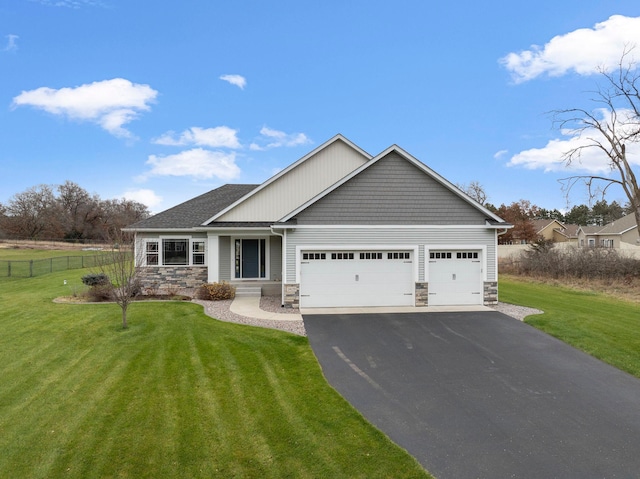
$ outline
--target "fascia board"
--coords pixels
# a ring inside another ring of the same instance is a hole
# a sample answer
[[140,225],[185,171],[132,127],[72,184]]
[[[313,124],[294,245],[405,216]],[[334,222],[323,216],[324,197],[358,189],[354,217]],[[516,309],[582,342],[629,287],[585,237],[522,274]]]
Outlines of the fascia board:
[[191,228],[122,228],[121,230],[125,232],[148,233],[160,233],[164,232],[177,233],[183,233],[204,232],[208,230],[200,227],[193,227]]
[[298,160],[276,174],[235,202],[204,222],[201,226],[205,226],[219,218],[231,210],[288,173],[289,172],[338,140],[342,141],[365,157],[369,160],[373,157],[368,153],[343,136],[342,134],[337,134],[332,138],[316,148]]
[[386,149],[375,157],[334,184],[282,218],[277,222],[286,222],[311,205],[327,195],[383,158],[393,151],[396,152],[455,194],[491,218],[500,223],[505,223],[503,219],[498,217],[493,213],[465,194],[451,183],[401,148],[394,144]]

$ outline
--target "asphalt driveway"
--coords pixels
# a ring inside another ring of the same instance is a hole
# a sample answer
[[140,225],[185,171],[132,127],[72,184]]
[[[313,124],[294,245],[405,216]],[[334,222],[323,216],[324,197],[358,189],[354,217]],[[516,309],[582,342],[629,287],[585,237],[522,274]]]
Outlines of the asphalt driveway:
[[607,365],[525,324],[497,312],[471,313],[419,313],[336,315],[303,315],[308,337],[328,381],[370,421],[411,454],[439,479],[488,478],[640,478],[640,380]]

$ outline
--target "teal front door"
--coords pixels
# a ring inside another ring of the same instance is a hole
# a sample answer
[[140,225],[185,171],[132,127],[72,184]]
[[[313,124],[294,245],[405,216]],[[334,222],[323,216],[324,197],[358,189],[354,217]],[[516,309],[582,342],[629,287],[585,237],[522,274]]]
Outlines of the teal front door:
[[259,266],[260,262],[259,239],[242,239],[242,278],[257,278],[261,276],[259,274],[260,270]]
[[266,277],[267,265],[266,255],[267,257],[266,240],[262,238],[257,239],[235,239],[235,278],[240,279],[261,279]]

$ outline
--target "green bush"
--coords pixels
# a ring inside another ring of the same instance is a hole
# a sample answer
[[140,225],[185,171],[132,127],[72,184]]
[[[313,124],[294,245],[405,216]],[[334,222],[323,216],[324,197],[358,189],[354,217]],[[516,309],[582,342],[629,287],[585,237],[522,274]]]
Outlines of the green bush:
[[90,273],[81,277],[82,282],[86,285],[91,287],[108,285],[110,283],[109,278],[105,273]]
[[211,300],[215,301],[231,299],[235,298],[235,287],[223,281],[219,283],[207,283],[198,288],[197,297],[202,300]]

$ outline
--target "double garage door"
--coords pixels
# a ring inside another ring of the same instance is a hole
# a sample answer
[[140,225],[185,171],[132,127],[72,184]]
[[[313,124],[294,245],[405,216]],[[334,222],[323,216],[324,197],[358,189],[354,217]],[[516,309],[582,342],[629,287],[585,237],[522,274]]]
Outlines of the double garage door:
[[[415,306],[416,265],[413,250],[319,251],[301,251],[300,280],[300,306],[304,308],[317,307]],[[429,305],[482,304],[482,272],[479,252],[442,251],[430,253],[428,265],[429,271]]]

